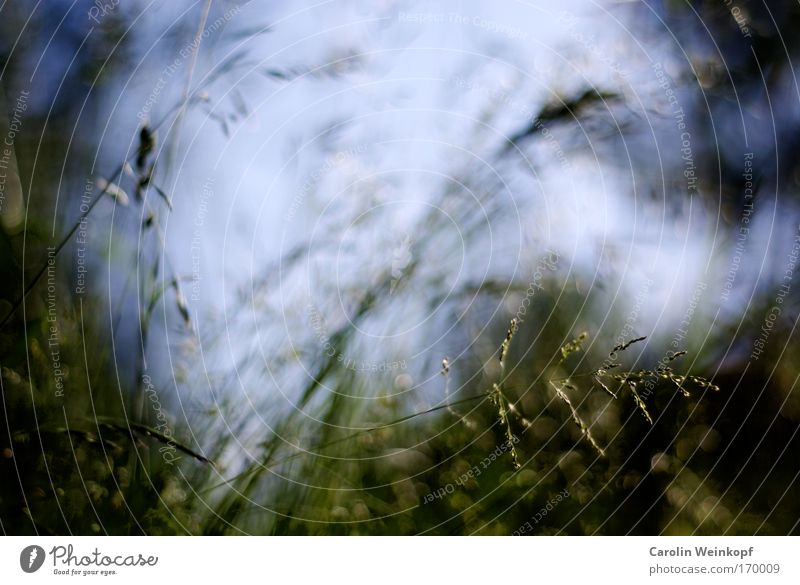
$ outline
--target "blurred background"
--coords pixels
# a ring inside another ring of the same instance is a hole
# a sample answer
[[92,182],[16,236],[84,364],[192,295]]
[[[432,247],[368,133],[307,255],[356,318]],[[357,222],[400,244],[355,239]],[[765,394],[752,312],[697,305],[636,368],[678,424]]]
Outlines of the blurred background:
[[3,415],[0,419],[0,526],[5,534],[797,534],[800,520],[797,355],[800,158],[800,92],[794,62],[800,11],[794,2],[506,2],[334,1],[285,5],[267,0],[27,1],[0,4],[0,70],[3,110],[0,151],[0,351]]

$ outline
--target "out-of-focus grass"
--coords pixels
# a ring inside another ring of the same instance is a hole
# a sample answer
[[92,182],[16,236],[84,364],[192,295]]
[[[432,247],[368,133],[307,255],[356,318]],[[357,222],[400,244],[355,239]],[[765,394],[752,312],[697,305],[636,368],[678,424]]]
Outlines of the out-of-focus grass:
[[[356,373],[315,347],[307,350],[308,375],[288,379],[298,398],[288,409],[285,398],[246,388],[297,369],[297,355],[275,350],[265,365],[247,343],[256,336],[244,325],[234,331],[246,349],[234,372],[205,367],[181,287],[182,277],[161,261],[164,244],[159,221],[173,204],[158,182],[153,136],[140,128],[129,165],[106,177],[132,195],[129,209],[117,208],[149,243],[141,249],[114,240],[112,257],[139,267],[127,298],[136,298],[135,310],[71,292],[71,264],[66,255],[57,260],[54,321],[50,320],[46,277],[25,298],[24,320],[20,311],[0,330],[3,412],[0,421],[0,519],[4,533],[79,534],[510,534],[529,524],[531,534],[717,533],[785,533],[796,529],[795,472],[790,453],[796,452],[797,400],[793,397],[798,365],[776,354],[747,372],[715,367],[713,351],[699,357],[691,372],[658,342],[620,345],[616,337],[624,317],[617,309],[584,338],[575,316],[607,301],[594,291],[580,292],[556,272],[543,282],[523,323],[508,330],[511,314],[486,315],[480,307],[499,305],[507,294],[524,291],[528,283],[489,279],[450,291],[424,273],[425,255],[404,264],[404,282],[395,285],[390,271],[377,275],[368,288],[346,291],[353,321],[329,334],[339,351],[357,347],[356,324],[386,315],[419,289],[456,315],[464,298],[478,308],[451,333],[472,349],[461,356],[430,355],[419,361],[436,401],[397,391],[397,372]],[[47,258],[47,213],[32,213],[25,233],[0,233],[2,309],[10,309]],[[174,372],[148,373],[159,403],[143,378],[148,335],[156,320],[167,323],[189,347]],[[586,91],[562,111],[546,104],[538,118],[568,126],[572,112],[614,95]],[[462,168],[458,173],[490,202],[497,185]],[[38,174],[34,197],[47,203],[60,177]],[[431,213],[415,246],[426,249],[443,229]],[[221,327],[202,333],[205,351],[228,342]],[[31,175],[32,144],[20,143],[21,173]],[[52,351],[57,346],[65,390],[59,397]],[[59,161],[64,154],[56,136],[41,157]],[[468,206],[452,209],[456,218],[478,231]],[[300,247],[282,259],[292,267],[308,250]],[[267,266],[255,287],[271,283],[275,266]],[[134,344],[118,341],[119,327],[138,338]],[[756,396],[733,390],[749,385],[767,390]],[[492,219],[503,218],[501,205],[489,210]],[[28,241],[23,275],[21,238]],[[568,494],[555,506],[545,507],[561,493]],[[443,358],[448,358],[445,376],[438,375]],[[704,344],[688,337],[687,347]],[[518,140],[532,139],[527,129]]]

